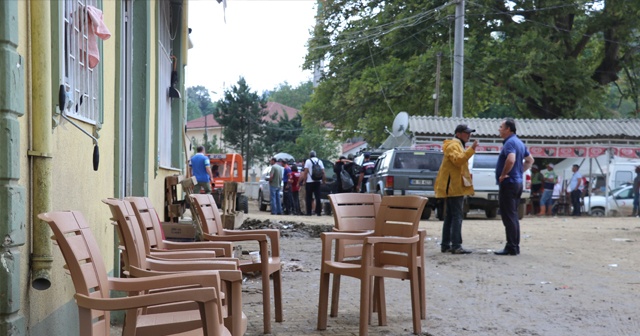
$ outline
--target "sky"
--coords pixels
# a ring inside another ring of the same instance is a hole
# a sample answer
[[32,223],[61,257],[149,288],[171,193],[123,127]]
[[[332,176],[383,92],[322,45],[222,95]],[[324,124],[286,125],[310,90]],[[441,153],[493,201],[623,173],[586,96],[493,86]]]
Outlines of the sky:
[[312,0],[227,0],[226,23],[223,5],[214,0],[191,0],[189,4],[189,27],[193,29],[190,37],[194,47],[188,51],[188,62],[185,75],[187,87],[200,85],[209,89],[213,101],[222,98],[224,90],[236,85],[240,77],[244,77],[252,92],[260,94],[264,91],[273,89],[285,81],[294,87],[301,83],[312,79],[312,72],[302,70],[308,40],[315,21],[316,2]]

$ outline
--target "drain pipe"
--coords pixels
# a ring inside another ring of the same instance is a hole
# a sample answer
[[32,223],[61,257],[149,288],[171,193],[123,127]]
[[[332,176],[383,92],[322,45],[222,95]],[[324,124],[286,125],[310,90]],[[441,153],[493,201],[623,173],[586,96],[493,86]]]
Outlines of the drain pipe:
[[31,82],[32,112],[31,148],[29,152],[32,162],[32,181],[30,194],[32,199],[32,245],[31,264],[32,288],[39,290],[47,290],[51,285],[52,250],[51,232],[47,224],[37,218],[37,214],[50,211],[52,207],[51,203],[52,165],[51,159],[52,145],[52,97],[51,72],[52,68],[51,57],[51,34],[50,1],[29,1],[29,8],[30,12],[31,44],[30,52],[31,65],[28,77]]

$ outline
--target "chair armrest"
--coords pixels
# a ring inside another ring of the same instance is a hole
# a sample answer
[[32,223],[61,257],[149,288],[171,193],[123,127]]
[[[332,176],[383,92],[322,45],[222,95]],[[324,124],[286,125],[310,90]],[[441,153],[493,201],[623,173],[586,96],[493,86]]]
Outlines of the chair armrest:
[[199,285],[203,287],[214,287],[218,285],[219,279],[217,271],[200,271],[200,272],[173,274],[147,278],[108,278],[110,290],[115,290],[127,292],[133,292],[173,287]]
[[205,271],[224,269],[227,270],[237,270],[238,266],[236,261],[203,261],[197,260],[193,261],[177,260],[154,260],[146,259],[150,270],[154,271],[173,272]]
[[[206,287],[204,288],[197,288],[181,289],[173,291],[148,294],[136,296],[120,298],[96,298],[90,297],[80,294],[75,294],[75,298],[78,306],[89,309],[106,311],[131,309],[163,304],[188,301],[201,302],[206,302],[219,300],[219,295],[216,288]],[[153,278],[144,278],[145,281]]]
[[350,233],[341,231],[339,232],[324,232],[320,234],[322,249],[322,261],[331,261],[332,259],[331,252],[332,254],[332,249],[333,241],[341,239],[350,240],[363,240],[367,237],[371,236],[374,233],[371,231],[354,233]]
[[202,250],[204,251],[183,250],[185,251],[175,251],[155,252],[151,252],[151,256],[158,258],[167,259],[212,259],[216,258],[216,253],[212,251]]
[[[180,249],[209,249],[216,250],[219,256],[231,256],[232,252],[232,243],[228,242],[211,242],[207,241],[191,242],[175,242],[163,240],[164,246],[171,250]],[[220,249],[224,250],[224,254],[219,253],[216,249]]]

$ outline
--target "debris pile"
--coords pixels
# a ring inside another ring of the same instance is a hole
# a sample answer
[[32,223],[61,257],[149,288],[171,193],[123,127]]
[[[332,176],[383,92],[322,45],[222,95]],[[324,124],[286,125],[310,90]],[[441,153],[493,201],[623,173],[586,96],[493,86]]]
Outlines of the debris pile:
[[321,232],[330,232],[334,226],[328,225],[311,225],[298,222],[273,220],[246,219],[240,227],[239,229],[244,230],[269,229],[276,229],[280,230],[280,236],[290,238],[319,238]]

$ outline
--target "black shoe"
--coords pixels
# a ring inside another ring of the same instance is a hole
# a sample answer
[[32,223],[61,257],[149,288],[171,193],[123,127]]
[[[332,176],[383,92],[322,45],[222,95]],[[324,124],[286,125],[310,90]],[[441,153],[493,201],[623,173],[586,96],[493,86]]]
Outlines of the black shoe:
[[454,254],[471,254],[472,252],[471,250],[467,250],[460,247],[461,248],[453,249],[452,248],[451,253]]
[[447,253],[452,252],[451,247],[449,246],[442,246],[441,248],[441,252],[443,253]]
[[514,256],[518,254],[516,251],[505,249],[504,249],[500,251],[495,251],[494,254],[497,255],[512,255]]

